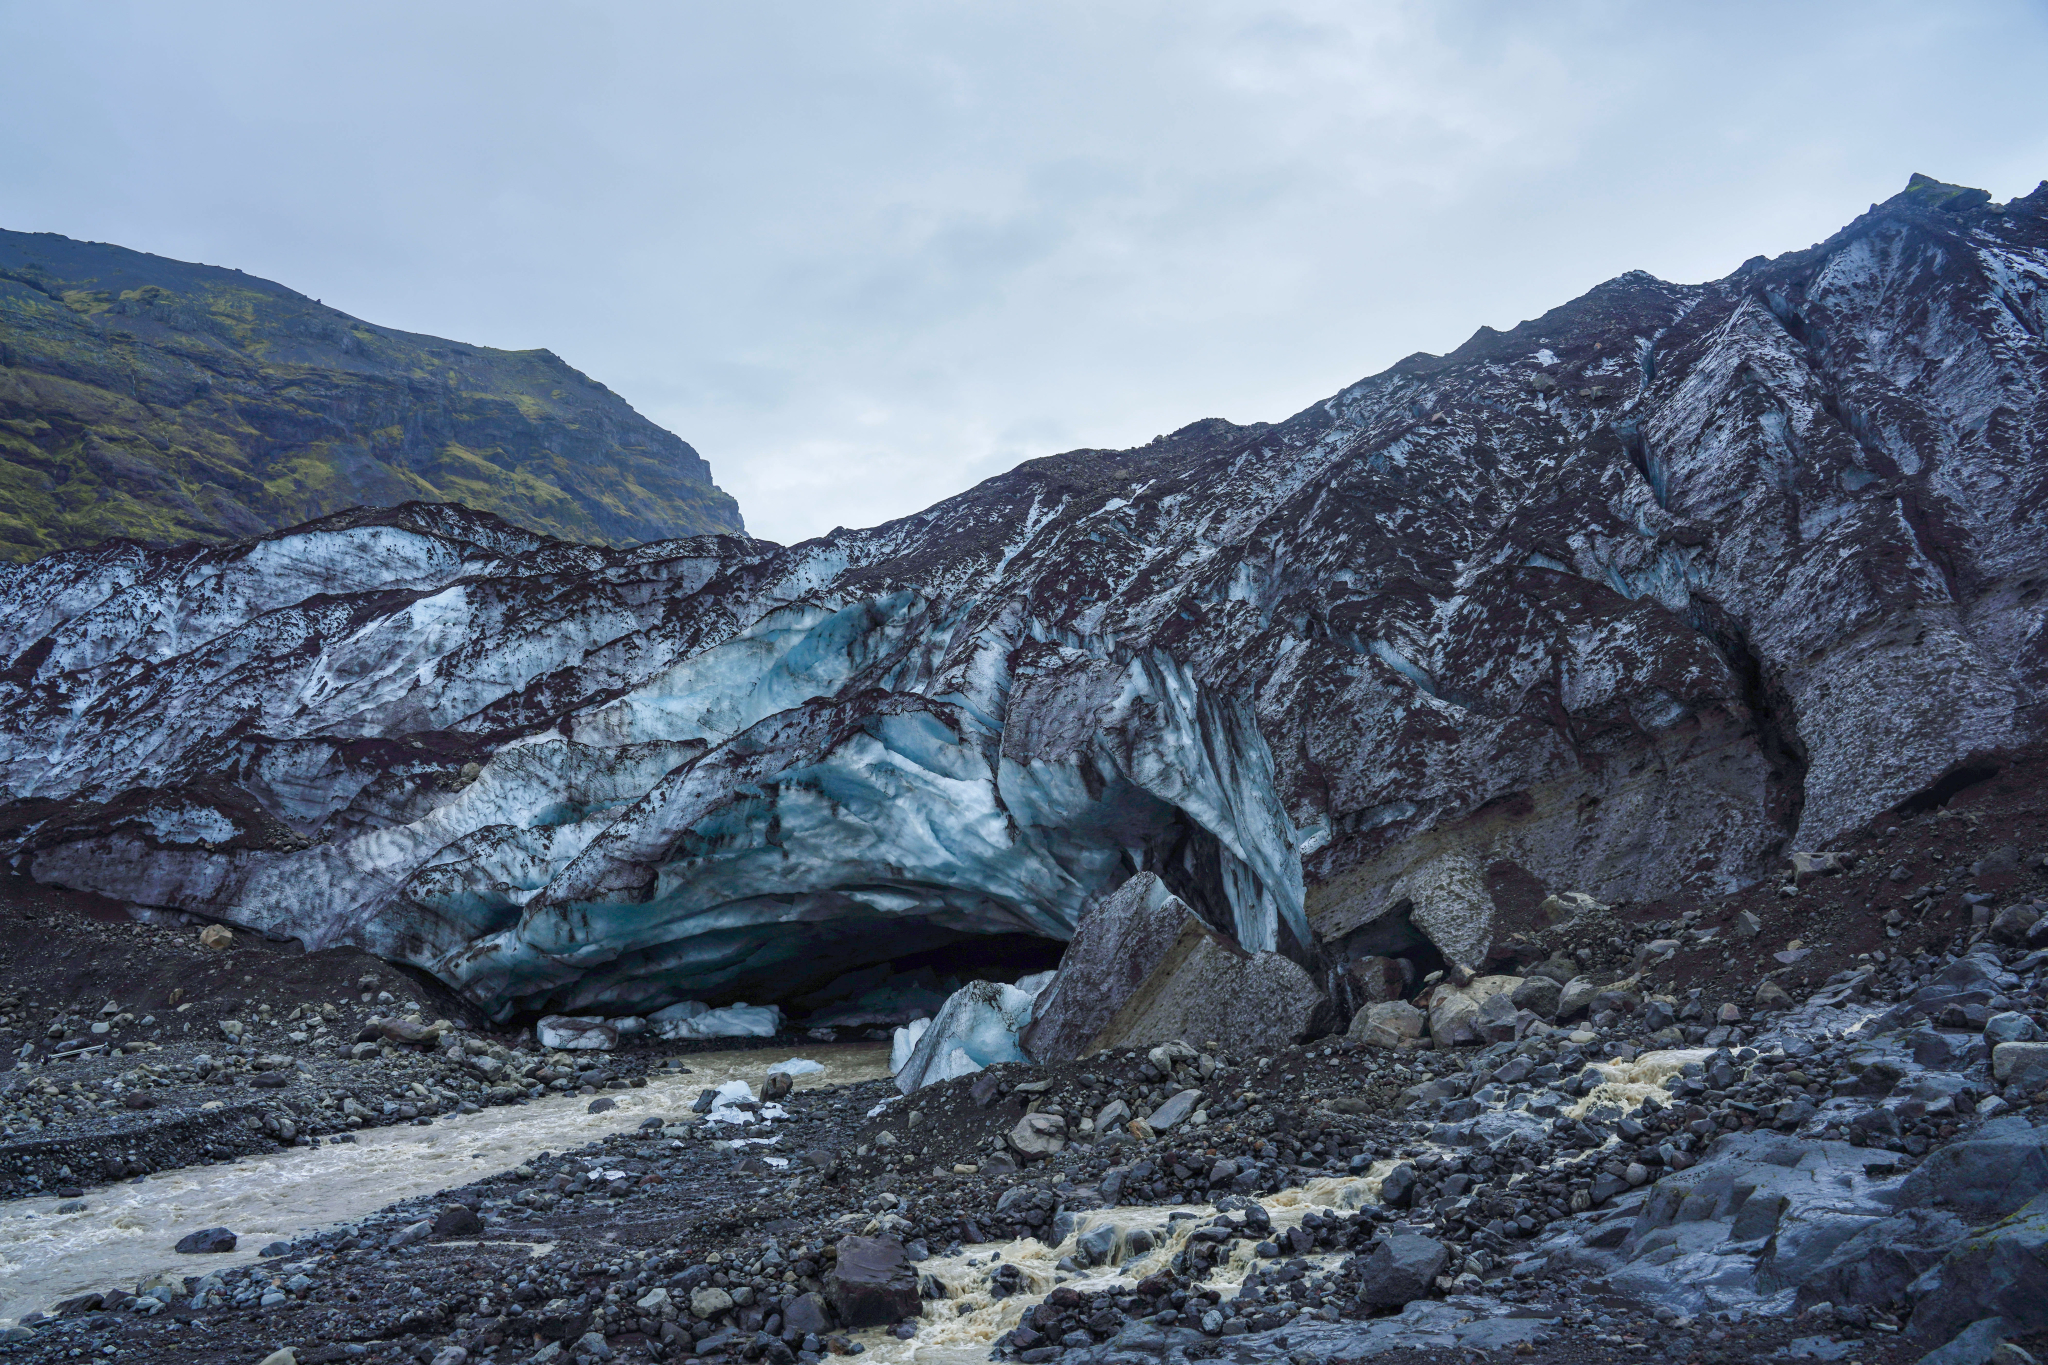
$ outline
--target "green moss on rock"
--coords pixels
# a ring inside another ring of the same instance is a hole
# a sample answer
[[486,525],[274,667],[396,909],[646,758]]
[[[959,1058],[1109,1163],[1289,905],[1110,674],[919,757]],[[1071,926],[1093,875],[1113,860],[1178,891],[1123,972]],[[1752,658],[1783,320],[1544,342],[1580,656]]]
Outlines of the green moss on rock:
[[716,487],[697,451],[546,350],[504,351],[376,327],[278,285],[244,274],[56,236],[0,231],[0,560],[21,560],[117,535],[152,542],[229,539],[297,523],[347,507],[431,500],[463,503],[559,538],[612,545],[744,529],[735,500]]

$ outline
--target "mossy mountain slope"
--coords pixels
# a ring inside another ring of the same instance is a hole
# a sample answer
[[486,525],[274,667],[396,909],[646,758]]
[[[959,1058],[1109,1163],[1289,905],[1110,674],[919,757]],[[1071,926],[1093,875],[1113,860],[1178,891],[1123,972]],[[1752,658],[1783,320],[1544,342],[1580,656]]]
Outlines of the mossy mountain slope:
[[228,540],[276,529],[355,505],[392,506],[414,500],[456,502],[566,540],[615,545],[744,529],[739,510],[695,450],[547,350],[505,351],[378,327],[253,275],[58,236],[0,231],[0,559],[17,561],[118,536],[159,543]]

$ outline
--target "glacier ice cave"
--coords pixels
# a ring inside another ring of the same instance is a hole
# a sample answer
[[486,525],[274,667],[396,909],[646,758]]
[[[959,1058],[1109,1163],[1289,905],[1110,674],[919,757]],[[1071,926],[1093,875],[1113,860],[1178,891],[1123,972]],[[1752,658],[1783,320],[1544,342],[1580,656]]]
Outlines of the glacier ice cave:
[[[1126,657],[1034,638],[1031,622],[1012,611],[991,622],[918,592],[782,600],[704,648],[692,648],[673,587],[697,575],[654,556],[592,551],[610,600],[568,613],[555,545],[533,566],[412,526],[308,530],[123,585],[71,629],[65,645],[101,684],[36,763],[17,753],[10,778],[56,812],[34,874],[150,905],[201,909],[318,947],[346,941],[435,973],[500,1018],[519,1012],[641,1013],[683,998],[784,1000],[853,969],[992,934],[1064,940],[1091,898],[1150,868],[1249,948],[1307,942],[1299,862],[1264,743],[1248,716],[1157,650]],[[112,735],[104,715],[134,706],[134,652],[166,655],[145,686],[167,714]],[[93,783],[114,751],[153,780],[108,802]],[[553,615],[521,625],[511,598],[549,599]],[[275,600],[291,591],[317,579],[330,595],[319,605]],[[469,758],[451,775],[434,771],[450,743]],[[461,529],[481,520],[442,510]]]

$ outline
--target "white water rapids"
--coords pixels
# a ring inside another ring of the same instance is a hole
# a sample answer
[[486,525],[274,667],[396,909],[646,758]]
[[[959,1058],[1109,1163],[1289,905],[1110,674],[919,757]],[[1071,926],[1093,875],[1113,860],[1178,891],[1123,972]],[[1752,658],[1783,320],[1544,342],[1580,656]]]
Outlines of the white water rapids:
[[[872,1043],[701,1053],[684,1058],[690,1074],[652,1074],[645,1088],[603,1092],[618,1108],[601,1114],[587,1113],[591,1096],[569,1095],[438,1119],[429,1127],[401,1126],[364,1130],[355,1141],[164,1172],[136,1181],[85,1189],[84,1212],[58,1214],[59,1198],[39,1197],[0,1204],[0,1323],[77,1294],[133,1285],[162,1271],[187,1276],[257,1260],[262,1246],[371,1214],[393,1202],[456,1187],[517,1165],[540,1152],[572,1150],[619,1131],[632,1131],[648,1116],[679,1120],[702,1089],[744,1079],[759,1093],[770,1065],[799,1056],[819,1061],[826,1070],[792,1078],[798,1089],[886,1078],[889,1048]],[[224,1225],[240,1238],[235,1253],[178,1256],[172,1245],[189,1231]]]

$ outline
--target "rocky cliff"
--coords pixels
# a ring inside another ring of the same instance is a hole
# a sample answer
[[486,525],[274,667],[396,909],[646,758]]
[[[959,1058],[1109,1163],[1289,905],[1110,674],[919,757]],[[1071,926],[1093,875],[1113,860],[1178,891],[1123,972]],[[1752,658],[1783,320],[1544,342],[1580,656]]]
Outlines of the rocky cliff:
[[0,557],[21,560],[118,536],[156,543],[239,539],[358,505],[389,506],[412,500],[449,501],[496,513],[519,525],[569,540],[610,545],[743,529],[738,509],[691,446],[643,418],[616,395],[544,350],[508,352],[378,327],[240,271],[191,264],[60,236],[0,231]]
[[1631,273],[1510,332],[1483,331],[1449,356],[1416,355],[1275,426],[1202,421],[1141,449],[1038,459],[915,516],[786,548],[734,536],[615,549],[565,545],[453,507],[356,513],[215,548],[72,550],[12,571],[0,586],[6,840],[19,871],[60,883],[421,963],[493,1009],[641,1009],[672,998],[792,995],[815,977],[977,933],[1065,936],[1092,899],[1144,869],[1241,944],[1310,960],[1420,940],[1456,960],[1483,958],[1503,913],[1566,886],[1614,900],[1723,893],[1897,805],[1937,801],[2042,738],[2048,412],[2048,187],[2010,204],[1922,178],[1824,243],[1691,287]]

